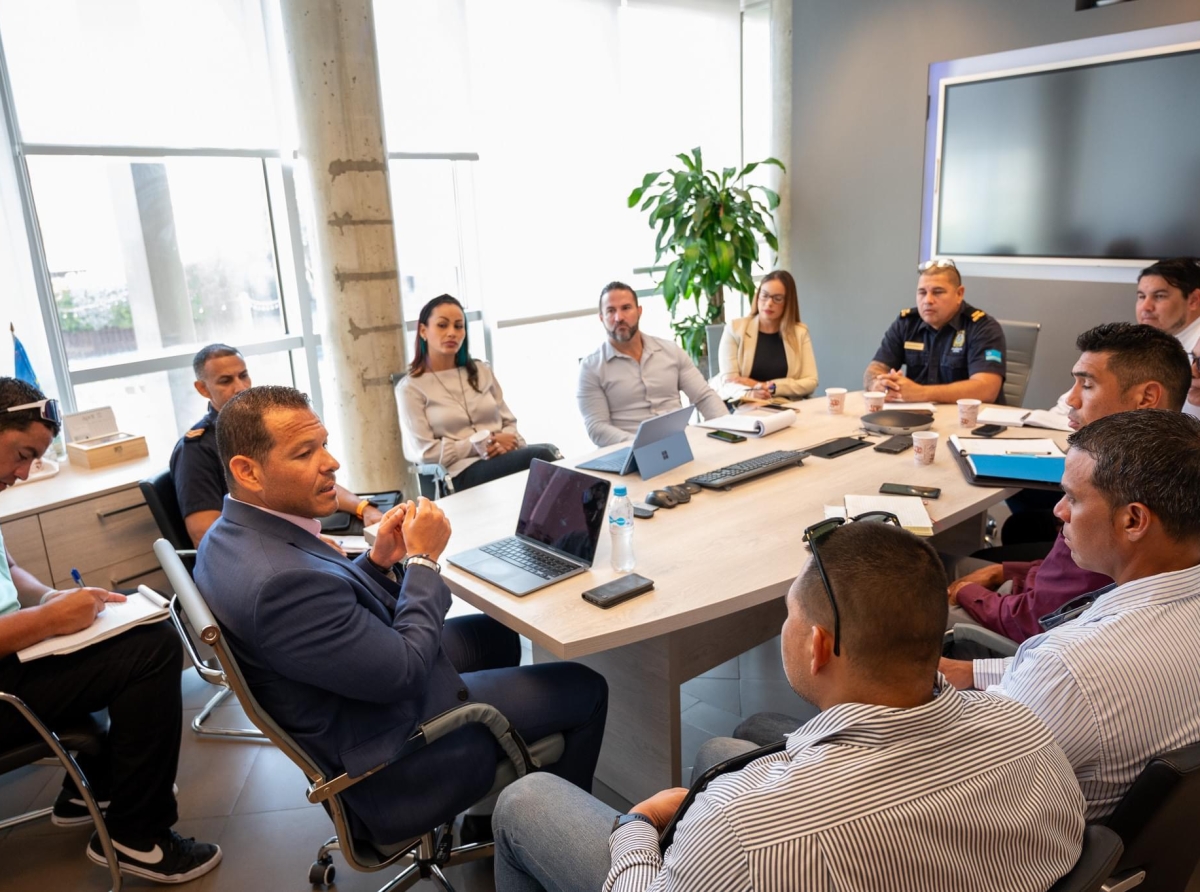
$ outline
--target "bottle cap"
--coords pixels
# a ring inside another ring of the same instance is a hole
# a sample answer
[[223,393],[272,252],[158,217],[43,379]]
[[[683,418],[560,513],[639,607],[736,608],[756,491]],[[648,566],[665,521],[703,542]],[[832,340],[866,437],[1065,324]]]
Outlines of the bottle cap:
[[627,488],[624,486],[615,486],[613,491],[614,496],[618,497],[627,496]]

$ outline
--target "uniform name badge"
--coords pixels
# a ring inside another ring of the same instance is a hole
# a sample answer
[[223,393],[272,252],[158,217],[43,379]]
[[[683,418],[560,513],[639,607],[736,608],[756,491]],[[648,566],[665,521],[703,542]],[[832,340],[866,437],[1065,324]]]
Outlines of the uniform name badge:
[[924,351],[924,343],[915,341],[904,341],[904,349],[907,351]]
[[965,343],[965,330],[959,330],[954,339],[951,346],[952,352],[958,353],[963,350]]

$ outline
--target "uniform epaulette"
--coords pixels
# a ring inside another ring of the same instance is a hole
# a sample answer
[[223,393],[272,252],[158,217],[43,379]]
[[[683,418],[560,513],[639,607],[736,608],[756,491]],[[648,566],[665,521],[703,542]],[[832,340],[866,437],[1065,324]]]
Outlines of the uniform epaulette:
[[982,310],[977,309],[973,311],[970,317],[970,322],[977,322],[986,316],[986,313]]
[[899,318],[904,318],[908,316],[913,310],[912,308],[905,308],[900,311]]
[[208,428],[206,427],[199,428],[194,428],[187,431],[185,435],[185,439],[190,440],[196,439],[202,436]]

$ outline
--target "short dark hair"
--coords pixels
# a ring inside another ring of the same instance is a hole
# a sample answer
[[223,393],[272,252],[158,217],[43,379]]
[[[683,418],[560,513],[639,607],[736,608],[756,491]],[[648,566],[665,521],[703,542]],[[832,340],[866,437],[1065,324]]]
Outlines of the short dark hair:
[[637,292],[630,286],[623,282],[614,280],[603,287],[600,293],[598,301],[598,308],[602,313],[603,309],[603,301],[605,297],[609,292],[619,290],[627,291],[631,293],[635,306],[639,304]]
[[[891,524],[867,521],[845,524],[816,544],[839,607],[842,655],[873,677],[886,680],[898,671],[930,674],[930,682],[940,656],[948,613],[947,580],[941,559],[928,543]],[[832,631],[834,615],[814,560],[800,577],[799,595],[804,614]]]
[[1139,272],[1138,279],[1148,276],[1158,276],[1167,281],[1169,285],[1182,291],[1185,298],[1194,290],[1200,289],[1200,260],[1193,257],[1179,257],[1160,260]]
[[203,380],[205,368],[208,360],[230,356],[242,356],[239,350],[231,346],[221,343],[213,343],[202,348],[194,356],[192,363],[194,374],[197,381]]
[[1159,382],[1165,389],[1169,409],[1181,412],[1191,383],[1191,365],[1189,356],[1175,336],[1148,325],[1123,322],[1101,324],[1077,336],[1076,347],[1081,352],[1109,354],[1108,364],[1123,392],[1133,386],[1151,381]]
[[291,387],[276,385],[263,385],[250,388],[230,398],[218,415],[216,432],[218,452],[227,482],[232,490],[233,480],[228,466],[232,458],[241,454],[262,464],[275,444],[265,423],[265,415],[272,410],[311,409],[307,395]]
[[53,436],[58,436],[60,426],[41,417],[36,409],[14,412],[6,411],[9,407],[38,402],[47,398],[38,388],[22,380],[11,377],[0,377],[0,432],[8,430],[27,430],[32,423],[39,422],[49,428]]
[[1145,505],[1158,518],[1167,534],[1177,541],[1200,538],[1200,424],[1200,419],[1179,412],[1157,409],[1144,409],[1118,413],[1095,420],[1068,436],[1069,447],[1087,453],[1095,462],[1091,482],[1114,510],[1135,502]]

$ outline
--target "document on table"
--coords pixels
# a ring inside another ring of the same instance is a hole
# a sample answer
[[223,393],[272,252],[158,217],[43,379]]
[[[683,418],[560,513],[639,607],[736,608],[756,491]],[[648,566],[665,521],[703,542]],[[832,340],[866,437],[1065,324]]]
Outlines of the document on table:
[[1056,442],[1048,438],[974,438],[951,435],[949,440],[952,447],[964,455],[1038,455],[1060,457],[1065,455]]
[[899,410],[936,412],[936,407],[934,403],[930,402],[915,402],[893,401],[887,401],[884,405],[884,410],[893,409]]
[[1031,482],[1060,483],[1066,459],[1063,451],[1053,440],[1046,438],[1019,439],[1015,438],[997,439],[969,438],[950,435],[950,446],[964,456],[973,474],[979,477]]
[[732,414],[701,422],[696,426],[759,437],[770,434],[791,426],[795,423],[797,416],[793,409],[785,409],[766,415]]
[[921,498],[913,496],[874,494],[876,495],[846,495],[844,499],[847,516],[852,517],[874,511],[884,511],[896,515],[902,527],[915,535],[928,537],[933,535],[933,523]]
[[1067,416],[1056,412],[1044,410],[1027,410],[1016,408],[996,408],[991,407],[980,410],[978,421],[982,424],[998,424],[1015,427],[1033,427],[1063,431],[1071,431]]
[[26,662],[43,657],[69,654],[85,648],[93,644],[116,636],[138,625],[160,621],[168,616],[168,602],[154,591],[143,585],[123,602],[109,602],[90,626],[73,634],[52,637],[19,651],[17,655],[20,662]]

